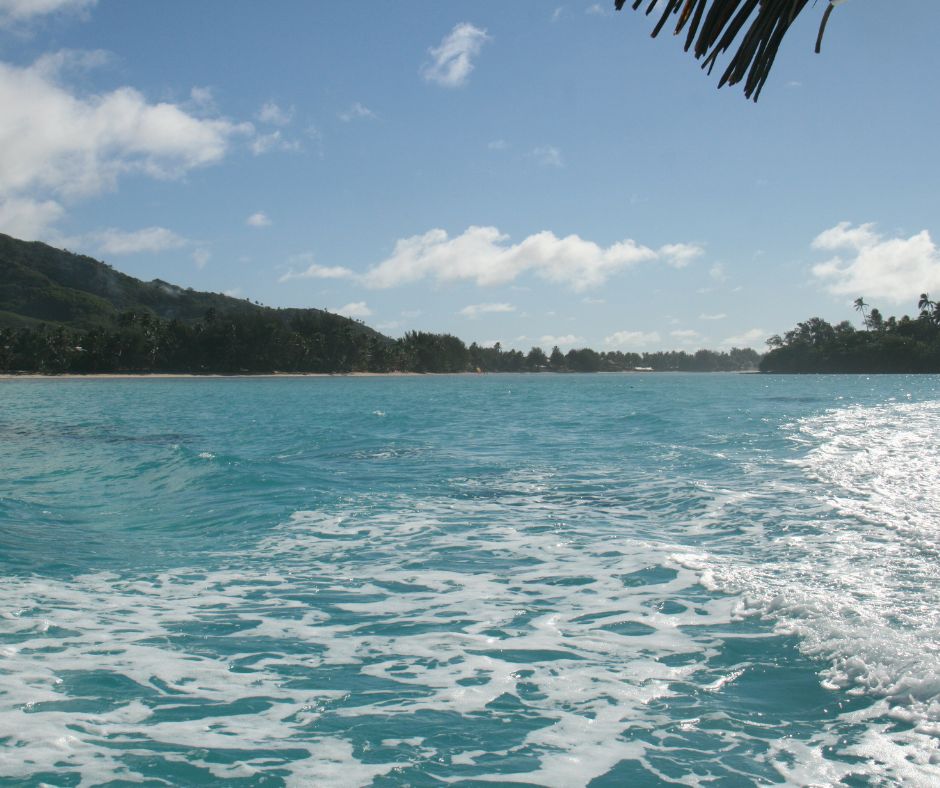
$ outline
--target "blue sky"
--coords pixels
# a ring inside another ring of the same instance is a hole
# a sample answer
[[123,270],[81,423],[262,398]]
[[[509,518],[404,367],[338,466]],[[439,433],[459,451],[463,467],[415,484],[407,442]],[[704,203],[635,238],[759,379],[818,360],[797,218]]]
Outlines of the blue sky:
[[237,295],[275,306],[311,306],[346,312],[395,336],[411,328],[455,333],[465,339],[527,349],[532,345],[637,350],[753,345],[809,316],[858,320],[850,304],[859,295],[888,314],[914,311],[920,291],[940,293],[938,103],[934,85],[940,54],[932,39],[940,24],[940,4],[917,0],[848,0],[832,16],[821,56],[812,52],[823,3],[806,11],[788,37],[758,105],[705,75],[669,34],[650,40],[651,19],[605,2],[344,3],[243,0],[0,0],[0,231],[88,253],[136,276]]

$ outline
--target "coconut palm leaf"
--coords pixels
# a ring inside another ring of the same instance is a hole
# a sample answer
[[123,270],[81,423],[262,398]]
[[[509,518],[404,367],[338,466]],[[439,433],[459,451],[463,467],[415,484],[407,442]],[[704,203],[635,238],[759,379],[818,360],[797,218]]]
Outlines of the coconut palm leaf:
[[[687,29],[684,47],[687,52],[692,48],[695,58],[703,60],[702,67],[711,73],[719,56],[735,45],[736,49],[719,82],[719,87],[744,81],[744,95],[757,101],[771,69],[782,40],[797,17],[809,5],[809,0],[634,0],[631,7],[636,10],[646,3],[646,14],[662,10],[661,15],[651,34],[656,37],[672,16],[676,16],[675,35]],[[823,14],[816,43],[816,52],[820,50],[826,26],[833,8],[846,0],[830,0]],[[615,0],[616,9],[620,11],[629,0]]]

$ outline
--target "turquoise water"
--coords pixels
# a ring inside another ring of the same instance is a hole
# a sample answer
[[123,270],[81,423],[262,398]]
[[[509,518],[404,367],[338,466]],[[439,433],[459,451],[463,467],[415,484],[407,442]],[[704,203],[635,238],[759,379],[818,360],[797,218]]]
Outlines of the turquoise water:
[[632,375],[72,381],[0,382],[0,785],[298,785],[927,785],[940,783],[940,380],[936,377],[787,377],[659,374]]

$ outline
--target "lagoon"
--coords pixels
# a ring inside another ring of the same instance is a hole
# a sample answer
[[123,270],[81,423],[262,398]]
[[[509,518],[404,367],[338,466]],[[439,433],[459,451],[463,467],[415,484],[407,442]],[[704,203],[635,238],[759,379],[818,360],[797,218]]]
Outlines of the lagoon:
[[0,383],[0,778],[18,786],[152,780],[187,785],[424,785],[481,781],[546,785],[938,783],[937,734],[940,727],[940,448],[940,379],[936,376],[506,375],[273,379],[13,380]]

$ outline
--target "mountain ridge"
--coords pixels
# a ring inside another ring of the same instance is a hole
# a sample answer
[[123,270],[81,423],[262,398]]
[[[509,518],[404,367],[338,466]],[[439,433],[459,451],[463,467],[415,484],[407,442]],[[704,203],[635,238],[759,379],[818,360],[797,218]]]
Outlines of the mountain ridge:
[[147,282],[126,274],[99,260],[37,241],[24,241],[0,232],[0,327],[20,328],[46,323],[84,330],[114,325],[123,312],[144,313],[163,320],[191,323],[203,319],[212,309],[217,314],[246,316],[252,314],[277,316],[286,323],[296,318],[309,317],[345,325],[358,332],[388,340],[384,335],[353,319],[315,308],[272,308],[222,294],[185,288],[158,278]]

